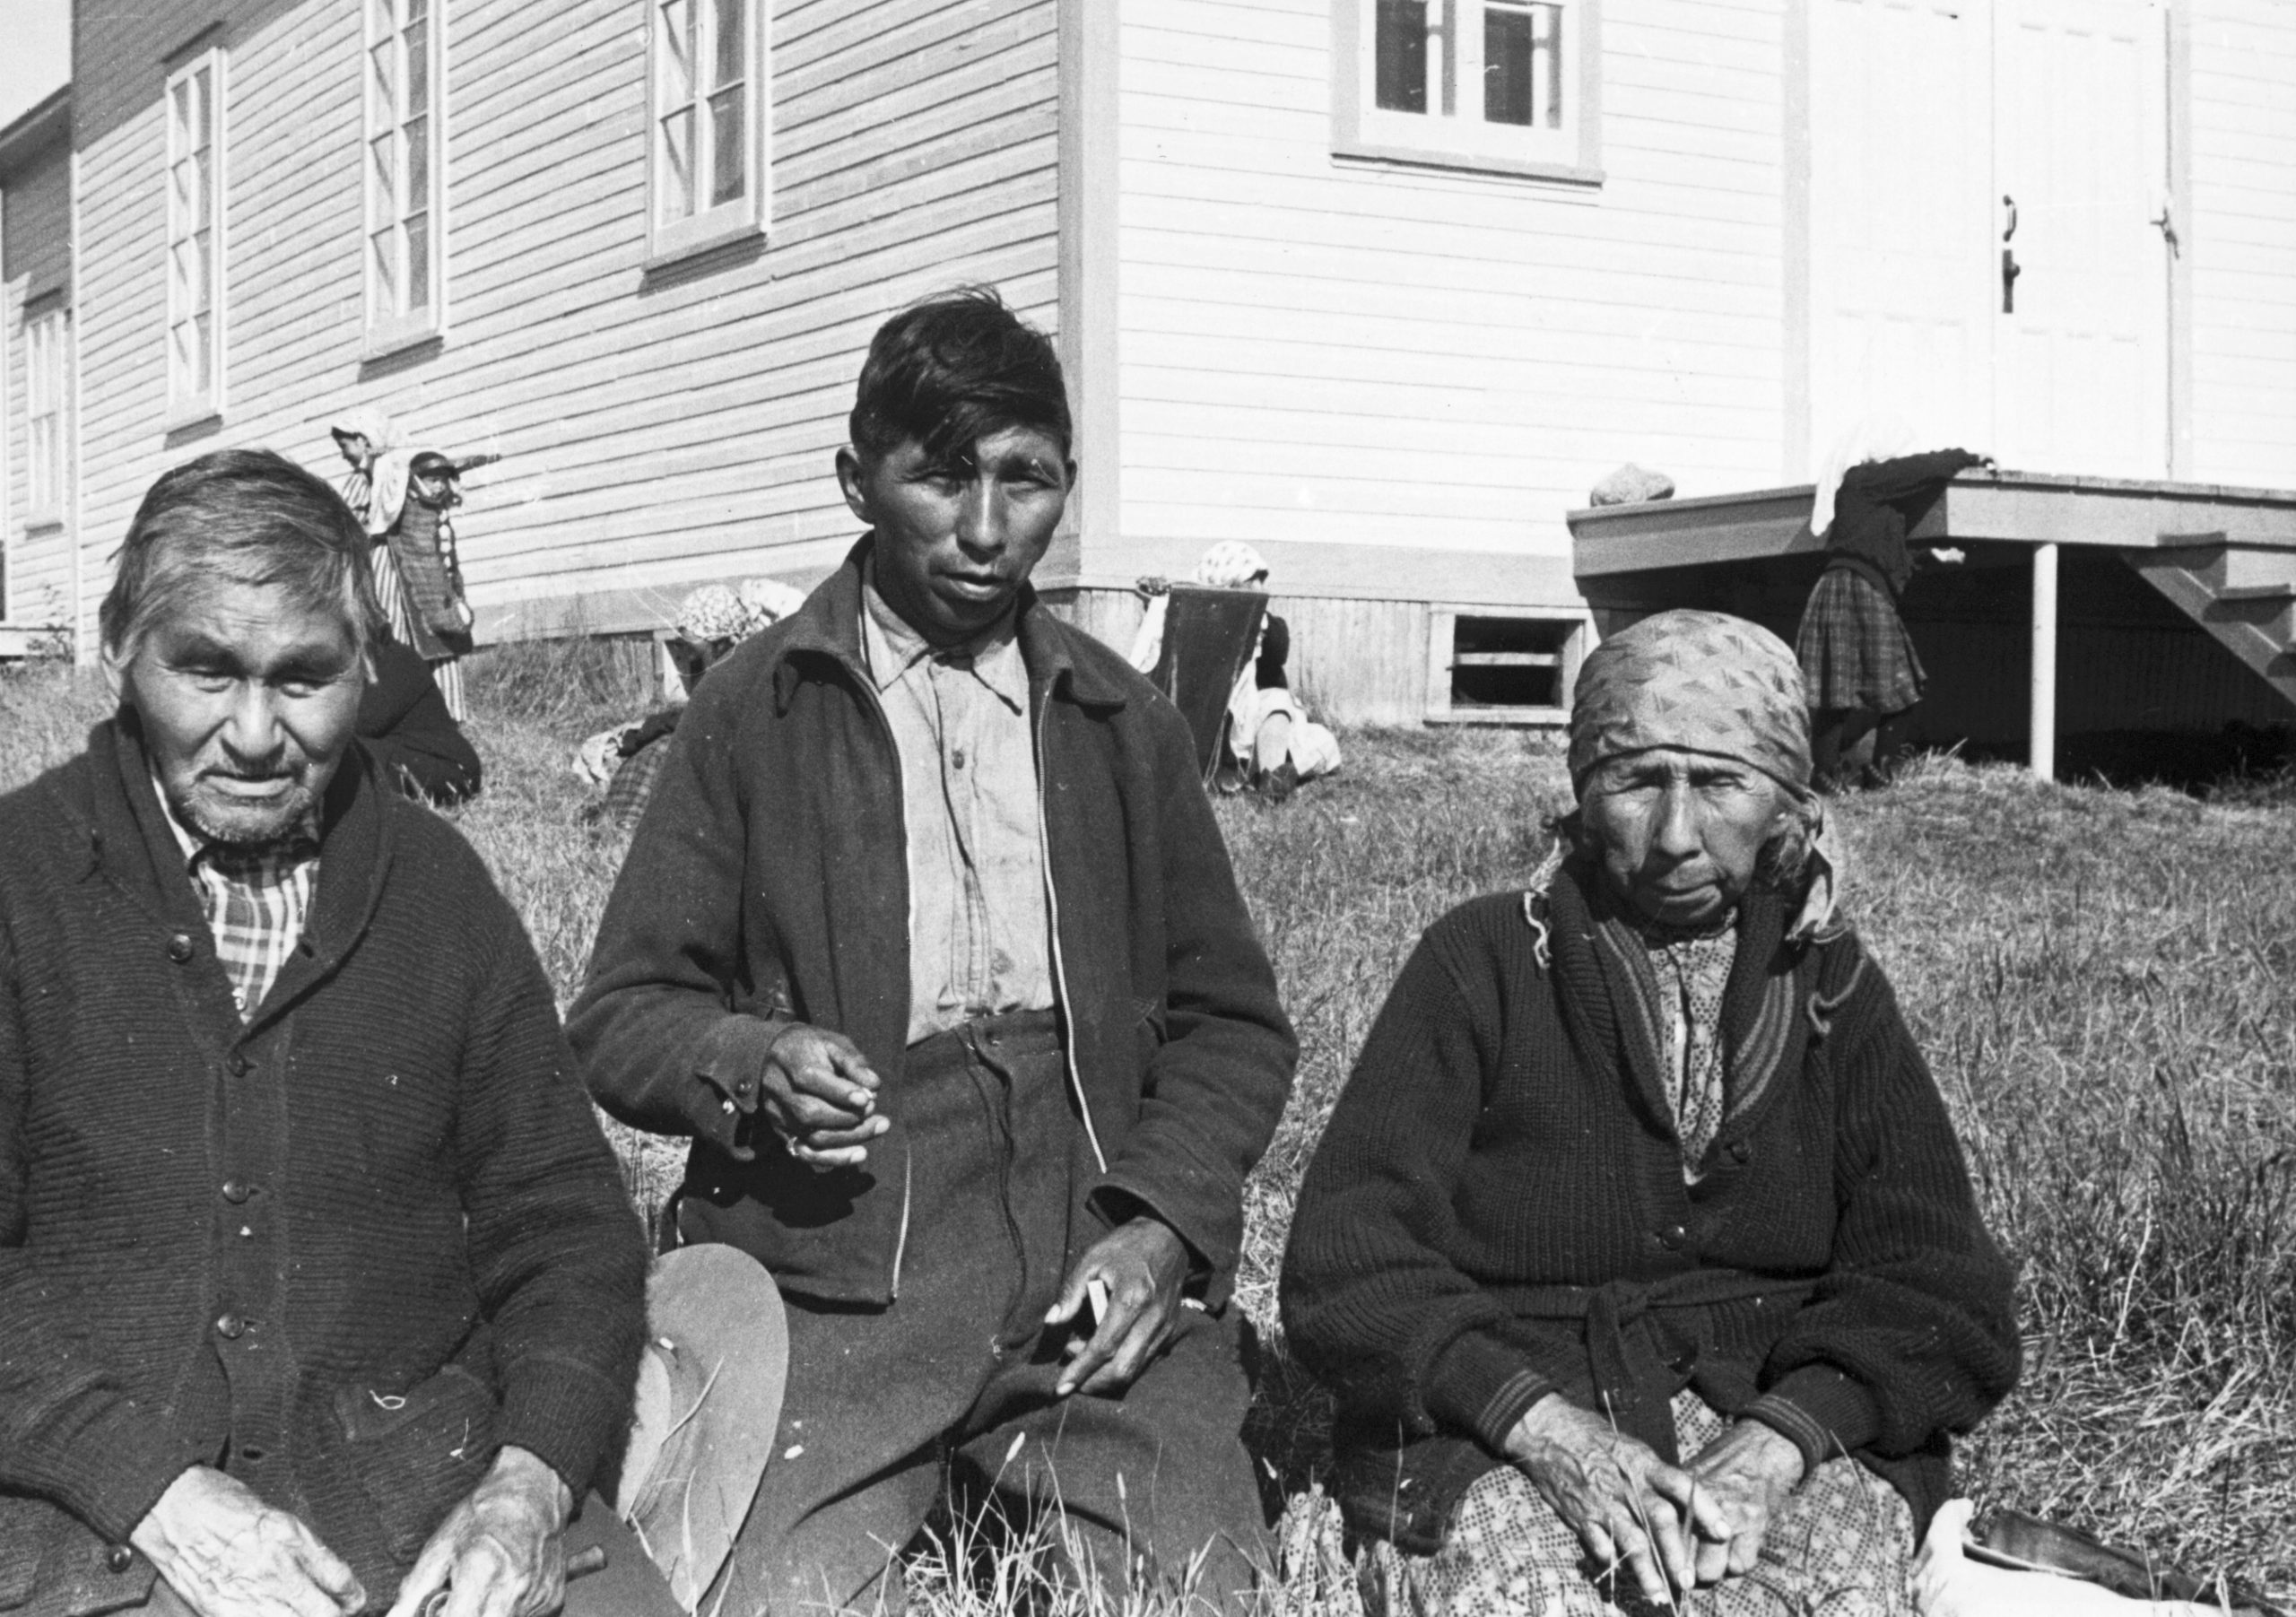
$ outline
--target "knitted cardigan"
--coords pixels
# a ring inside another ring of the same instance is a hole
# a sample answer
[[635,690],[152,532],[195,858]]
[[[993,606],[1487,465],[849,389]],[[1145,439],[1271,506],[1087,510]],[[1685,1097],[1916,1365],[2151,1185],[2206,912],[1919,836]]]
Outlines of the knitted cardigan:
[[355,1569],[379,1612],[432,1530],[508,1443],[533,1450],[581,1496],[624,1425],[643,1330],[644,1240],[560,1035],[551,991],[519,922],[470,848],[439,818],[388,790],[362,751],[339,769],[326,804],[320,874],[305,936],[252,1019],[244,1023],[126,715],[96,727],[84,754],[0,801],[0,1611],[80,1614],[139,1602],[155,1573],[123,1543],[172,1480],[190,1464],[217,1465],[305,1522]]
[[1439,1544],[1458,1496],[1498,1459],[1509,1430],[1548,1391],[1611,1413],[1623,1428],[1672,1454],[1668,1401],[1686,1386],[1725,1413],[1761,1420],[1797,1443],[1807,1464],[1853,1452],[1906,1494],[1920,1531],[1949,1487],[1947,1433],[1967,1430],[2013,1386],[2019,1361],[2010,1270],[1981,1224],[1949,1118],[1881,971],[1849,932],[1802,946],[1781,942],[1786,907],[1774,892],[1749,895],[1721,1019],[1734,1103],[1695,1185],[1687,1182],[1651,1039],[1638,1036],[1624,971],[1606,967],[1587,870],[1571,862],[1536,910],[1518,892],[1471,900],[1431,927],[1394,987],[1312,1161],[1297,1204],[1281,1288],[1287,1341],[1339,1396],[1335,1490],[1356,1527],[1422,1551]]

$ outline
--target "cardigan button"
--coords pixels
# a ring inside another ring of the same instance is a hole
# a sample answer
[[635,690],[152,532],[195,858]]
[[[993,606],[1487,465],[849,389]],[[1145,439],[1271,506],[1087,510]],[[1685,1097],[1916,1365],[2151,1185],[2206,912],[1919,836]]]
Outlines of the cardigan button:
[[166,952],[170,961],[179,965],[188,963],[194,957],[196,951],[193,940],[188,934],[178,932],[169,938],[166,946]]
[[224,1182],[221,1188],[221,1194],[225,1200],[233,1204],[242,1204],[249,1199],[252,1188],[246,1181],[234,1178]]
[[1689,1235],[1685,1228],[1678,1223],[1665,1227],[1656,1234],[1660,1245],[1670,1250],[1680,1251],[1688,1244]]
[[225,1065],[231,1076],[243,1076],[249,1071],[250,1064],[247,1056],[242,1053],[234,1050],[228,1057]]
[[1727,1154],[1734,1162],[1743,1164],[1750,1159],[1751,1148],[1747,1143],[1742,1140],[1731,1143],[1727,1149]]
[[107,1551],[104,1557],[104,1565],[109,1571],[114,1574],[125,1574],[132,1569],[135,1558],[133,1549],[123,1545],[114,1545]]
[[248,1327],[245,1319],[237,1314],[228,1312],[217,1317],[213,1327],[217,1334],[227,1340],[236,1340],[242,1336]]

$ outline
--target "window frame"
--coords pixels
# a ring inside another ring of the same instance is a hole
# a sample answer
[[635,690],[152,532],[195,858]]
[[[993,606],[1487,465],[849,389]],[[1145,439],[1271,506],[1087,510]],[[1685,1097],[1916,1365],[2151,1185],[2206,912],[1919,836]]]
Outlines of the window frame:
[[[770,6],[762,0],[741,0],[745,37],[742,63],[747,117],[743,133],[744,188],[739,197],[675,218],[665,218],[665,122],[677,111],[690,112],[697,133],[709,126],[705,113],[711,91],[696,80],[690,95],[674,109],[666,102],[669,74],[665,13],[682,4],[698,18],[709,13],[710,0],[646,0],[648,38],[645,132],[647,250],[648,265],[674,261],[766,232],[770,223],[771,170],[770,166],[771,96]],[[698,63],[705,54],[697,45],[692,57]]]
[[[166,162],[162,176],[166,213],[163,256],[165,318],[167,423],[170,431],[221,417],[225,407],[225,330],[227,317],[227,58],[220,42],[189,52],[167,68],[161,104]],[[208,74],[204,124],[211,158],[199,216],[187,221],[189,238],[196,239],[203,222],[210,235],[204,266],[209,326],[205,341],[206,384],[203,389],[182,387],[178,366],[178,283],[174,262],[180,236],[175,170],[185,156],[178,150],[178,89],[204,71]]]
[[[424,305],[380,310],[376,252],[378,206],[381,187],[374,157],[376,143],[387,136],[394,141],[396,173],[404,176],[406,117],[394,106],[391,121],[384,122],[374,55],[387,35],[403,43],[410,0],[361,0],[362,24],[360,67],[362,87],[360,157],[362,182],[359,234],[366,358],[378,358],[445,335],[448,312],[448,118],[447,0],[427,0],[423,51],[428,92],[426,107],[428,167],[422,210],[430,225],[423,265],[429,295]],[[402,104],[407,78],[402,48],[398,79]],[[402,230],[406,214],[403,210],[389,228]],[[403,280],[409,265],[401,264]]]
[[[1575,188],[1599,187],[1605,178],[1600,163],[1601,0],[1544,0],[1561,12],[1563,61],[1560,75],[1564,100],[1560,126],[1554,130],[1493,124],[1457,114],[1391,112],[1376,104],[1376,28],[1378,0],[1333,0],[1333,147],[1335,159],[1343,162],[1453,170],[1552,182]],[[1463,100],[1482,60],[1482,30],[1459,28],[1455,22],[1444,33],[1442,76]],[[1479,16],[1493,0],[1438,0],[1455,18],[1472,10]],[[1473,35],[1463,49],[1453,36]]]
[[[22,527],[27,531],[60,526],[65,519],[68,447],[65,436],[69,415],[69,307],[62,302],[28,312],[22,323],[26,385],[23,443],[26,507]],[[44,422],[52,428],[44,468],[39,430]],[[43,378],[51,383],[53,395],[47,410],[40,409]],[[51,486],[41,487],[44,469]],[[50,375],[42,377],[43,359]]]

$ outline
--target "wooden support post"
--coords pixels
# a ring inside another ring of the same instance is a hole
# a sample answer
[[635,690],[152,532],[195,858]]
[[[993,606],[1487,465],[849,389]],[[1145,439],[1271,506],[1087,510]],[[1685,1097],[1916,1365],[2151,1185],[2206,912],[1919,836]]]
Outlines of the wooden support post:
[[2031,618],[2030,713],[2030,768],[2040,780],[2054,780],[2057,725],[2056,700],[2059,546],[2053,542],[2036,544],[2033,555]]

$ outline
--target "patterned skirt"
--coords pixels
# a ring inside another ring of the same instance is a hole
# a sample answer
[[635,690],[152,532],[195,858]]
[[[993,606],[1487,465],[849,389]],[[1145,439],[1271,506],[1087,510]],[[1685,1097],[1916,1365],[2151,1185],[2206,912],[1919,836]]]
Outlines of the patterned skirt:
[[1899,613],[1885,591],[1862,574],[1842,566],[1825,570],[1812,592],[1797,632],[1796,653],[1805,679],[1808,705],[1816,709],[1866,709],[1886,716],[1908,709],[1922,700],[1926,675]]
[[[1621,1605],[1608,1602],[1590,1574],[1588,1558],[1578,1540],[1518,1469],[1505,1465],[1483,1475],[1462,1498],[1443,1547],[1432,1556],[1413,1556],[1384,1542],[1369,1544],[1358,1567],[1359,1583],[1368,1617],[1639,1617],[1654,1612],[1622,1577]],[[1821,1465],[1798,1488],[1768,1533],[1753,1569],[1683,1597],[1674,1609],[1688,1617],[1913,1617],[1909,1579],[1914,1545],[1910,1509],[1900,1493],[1853,1460],[1843,1456]],[[1679,1453],[1692,1456],[1722,1435],[1727,1422],[1692,1392],[1675,1396],[1672,1407]]]

